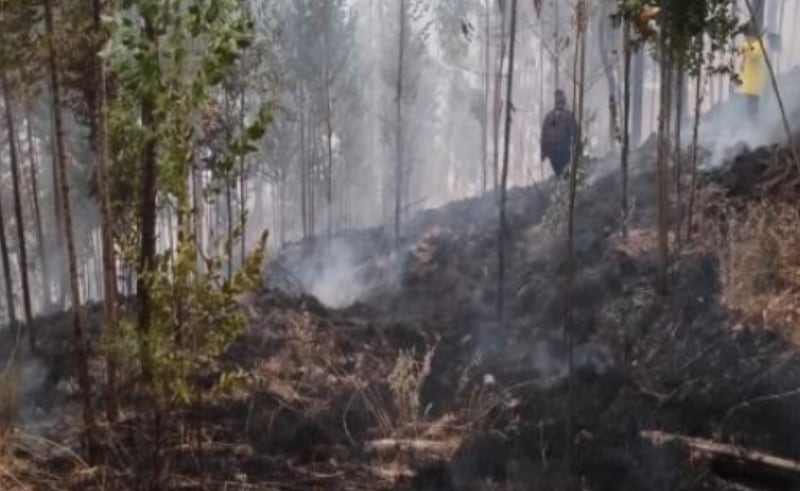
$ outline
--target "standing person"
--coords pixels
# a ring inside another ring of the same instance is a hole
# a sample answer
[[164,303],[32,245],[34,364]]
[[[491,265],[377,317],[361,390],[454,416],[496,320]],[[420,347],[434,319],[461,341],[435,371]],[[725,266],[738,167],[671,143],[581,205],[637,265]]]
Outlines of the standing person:
[[765,59],[765,55],[762,48],[759,31],[752,23],[748,30],[744,44],[740,49],[742,56],[742,63],[740,75],[741,83],[739,89],[739,93],[744,97],[748,115],[753,123],[758,117],[760,101],[766,84],[767,70]]
[[563,90],[558,89],[555,93],[555,108],[548,113],[544,121],[541,133],[541,160],[549,159],[554,174],[558,177],[562,176],[569,165],[572,158],[573,144],[576,148],[579,155],[581,151],[581,134],[573,114],[567,107],[567,101]]

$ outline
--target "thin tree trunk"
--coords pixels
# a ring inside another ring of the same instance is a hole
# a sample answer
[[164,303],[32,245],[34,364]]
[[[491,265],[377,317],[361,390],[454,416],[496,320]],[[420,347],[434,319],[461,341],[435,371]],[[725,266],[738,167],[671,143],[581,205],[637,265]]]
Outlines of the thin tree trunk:
[[[574,367],[574,286],[576,270],[576,264],[574,238],[575,208],[577,189],[577,177],[581,159],[580,150],[582,146],[578,138],[573,138],[572,161],[569,176],[568,228],[567,235],[568,272],[566,296],[566,313],[564,334],[566,338],[568,357],[568,382],[566,435],[567,447],[567,472],[571,473],[574,464],[573,457],[574,410],[573,408],[574,392],[573,371]],[[576,48],[579,52],[578,76],[575,84],[578,101],[577,108],[579,134],[583,135],[585,90],[586,54],[586,32],[588,20],[588,6],[585,0],[580,0],[577,6],[577,22],[576,29],[579,40],[576,44]]]
[[628,235],[628,190],[630,139],[630,117],[631,93],[630,89],[631,55],[631,24],[626,20],[624,28],[623,53],[624,54],[623,109],[623,126],[621,159],[622,181],[622,234],[625,239]]
[[11,275],[11,270],[6,232],[6,228],[5,217],[2,206],[2,200],[0,200],[0,253],[2,261],[5,289],[6,311],[8,318],[8,323],[11,330],[17,332],[19,328],[14,300],[14,287]]
[[[693,224],[693,212],[697,186],[698,147],[700,120],[702,100],[702,71],[698,71],[696,79],[694,110],[694,118],[692,142],[691,167],[692,176],[691,177],[691,187],[687,215],[687,241],[691,241]],[[701,41],[700,46],[700,52],[702,52],[703,45]]]
[[51,286],[51,278],[49,268],[49,261],[45,252],[45,247],[43,225],[39,200],[38,183],[38,166],[34,143],[32,135],[30,110],[26,109],[26,134],[28,149],[29,165],[32,199],[36,228],[38,253],[41,266],[42,286],[42,308],[45,313],[50,312],[52,307]]
[[83,420],[86,431],[87,443],[91,454],[95,440],[95,423],[93,409],[91,403],[91,385],[89,374],[87,346],[84,336],[84,327],[83,312],[79,288],[78,267],[75,247],[70,195],[61,107],[59,72],[55,43],[51,0],[44,0],[50,82],[53,100],[54,132],[56,144],[61,206],[63,210],[64,226],[63,231],[67,249],[69,275],[73,320],[73,338],[83,410]]
[[229,175],[226,178],[226,196],[227,236],[225,251],[227,259],[227,277],[231,279],[233,270],[233,243],[234,227],[232,194],[233,180],[233,176]]
[[502,102],[502,93],[503,71],[504,62],[506,47],[506,15],[505,8],[501,8],[501,32],[499,54],[497,61],[497,72],[495,75],[495,97],[494,104],[493,167],[493,171],[494,189],[497,190],[499,186],[500,172],[499,166],[500,150],[500,125],[503,107]]
[[[58,152],[55,132],[50,133],[51,166],[53,189],[53,201],[56,235],[53,252],[55,256],[53,263],[56,267],[56,288],[55,295],[58,308],[64,309],[65,305],[67,290],[66,285],[67,269],[64,264],[64,254],[65,248],[63,231],[64,229],[64,220],[62,206],[61,187],[58,166]],[[53,101],[51,109],[51,116],[53,123],[53,127],[55,127],[55,116],[54,112],[55,104]],[[55,97],[51,94],[51,98],[55,101]]]
[[608,89],[609,127],[609,132],[610,150],[615,151],[617,147],[617,143],[621,138],[620,131],[617,120],[618,119],[617,100],[617,82],[614,73],[614,68],[613,63],[608,54],[607,49],[607,39],[608,35],[606,29],[607,25],[610,21],[606,11],[606,2],[602,2],[602,11],[599,19],[598,40],[598,48]]
[[[239,163],[240,197],[240,219],[242,222],[240,243],[240,256],[241,264],[244,265],[246,258],[246,235],[247,201],[247,187],[246,164],[245,155],[241,155]],[[240,100],[240,132],[244,134],[245,128],[245,95],[246,87],[243,85],[241,89]]]
[[333,135],[332,118],[332,111],[330,95],[330,83],[327,79],[326,74],[326,110],[327,156],[326,191],[327,213],[327,235],[330,240],[333,234],[333,160],[332,139]]
[[14,201],[14,207],[19,253],[19,264],[23,298],[23,305],[29,345],[31,351],[36,351],[36,336],[31,305],[27,253],[27,243],[24,224],[20,187],[19,157],[17,149],[17,138],[11,104],[12,98],[10,85],[5,70],[0,70],[0,81],[2,88],[5,110],[5,118],[8,135],[8,140],[11,166]]
[[676,212],[675,237],[676,241],[680,242],[683,214],[683,199],[682,178],[683,178],[681,142],[681,129],[684,106],[684,95],[685,91],[684,80],[684,63],[680,56],[676,67],[675,97],[678,97],[675,102],[674,135],[675,184],[676,200],[677,208]]
[[[151,349],[152,300],[149,286],[150,276],[155,267],[156,239],[156,195],[157,191],[156,144],[155,135],[146,137],[141,158],[141,179],[140,183],[141,195],[140,201],[141,237],[138,279],[137,277],[138,317],[138,325],[140,340],[140,359],[144,376],[148,380],[152,378]],[[155,102],[150,94],[144,94],[141,100],[141,122],[143,128],[153,131],[155,123]],[[158,56],[157,36],[151,16],[144,16],[144,35],[150,51],[149,56]]]
[[312,124],[310,127],[311,147],[311,155],[309,161],[309,213],[310,235],[313,236],[316,234],[316,208],[317,204],[316,191],[316,184],[317,172],[316,165],[318,153],[317,131],[316,126]]
[[308,197],[308,166],[306,132],[306,117],[305,102],[301,95],[300,106],[300,157],[301,211],[301,219],[304,239],[308,238],[309,234]]
[[488,133],[489,129],[491,80],[490,69],[490,37],[491,5],[492,0],[485,0],[484,47],[484,112],[481,131],[482,142],[481,187],[482,193],[486,193],[488,186]]
[[643,130],[644,92],[645,68],[645,56],[643,50],[639,49],[633,55],[632,71],[633,71],[632,87],[631,124],[631,140],[635,148],[641,143]]
[[403,161],[404,145],[402,104],[403,90],[403,78],[404,66],[406,26],[406,0],[400,0],[399,8],[398,69],[396,84],[395,104],[396,106],[396,135],[395,190],[394,231],[394,243],[395,247],[399,247],[400,237],[400,228],[402,204],[402,196],[404,172],[404,165]]
[[[95,113],[92,119],[93,151],[97,180],[97,188],[101,217],[101,239],[104,304],[104,313],[106,328],[113,340],[117,331],[117,272],[113,233],[113,222],[107,172],[109,159],[106,122],[107,100],[105,73],[102,60],[97,56],[95,60],[96,79],[95,90]],[[116,381],[116,370],[117,364],[116,355],[113,348],[106,353],[106,408],[108,420],[113,423],[117,420],[118,412]],[[95,32],[102,32],[101,16],[103,7],[100,0],[93,0],[93,18]]]
[[[662,31],[660,42],[661,67],[660,102],[658,133],[657,191],[658,201],[658,250],[659,264],[658,289],[662,295],[667,295],[668,285],[669,247],[668,241],[669,221],[669,187],[668,183],[669,173],[668,167],[670,108],[671,108],[670,97],[673,90],[671,74],[672,69],[667,36],[669,26],[665,25]],[[661,0],[662,11],[666,17],[666,0]]]
[[498,275],[497,298],[497,317],[502,322],[504,318],[505,302],[505,280],[506,256],[505,245],[507,233],[506,202],[507,185],[510,150],[512,115],[512,103],[516,36],[517,14],[517,0],[511,0],[511,5],[509,55],[509,70],[506,91],[506,107],[505,130],[503,162],[500,186],[500,218],[498,238]]
[[628,239],[628,155],[630,154],[631,90],[631,22],[625,21],[625,31],[623,43],[624,66],[623,71],[624,71],[622,111],[622,236]]

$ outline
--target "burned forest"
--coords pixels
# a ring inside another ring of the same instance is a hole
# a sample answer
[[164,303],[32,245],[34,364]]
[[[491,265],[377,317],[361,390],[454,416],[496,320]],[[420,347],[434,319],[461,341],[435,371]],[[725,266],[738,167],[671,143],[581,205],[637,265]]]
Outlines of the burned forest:
[[800,491],[800,29],[800,0],[0,0],[0,491],[728,491]]

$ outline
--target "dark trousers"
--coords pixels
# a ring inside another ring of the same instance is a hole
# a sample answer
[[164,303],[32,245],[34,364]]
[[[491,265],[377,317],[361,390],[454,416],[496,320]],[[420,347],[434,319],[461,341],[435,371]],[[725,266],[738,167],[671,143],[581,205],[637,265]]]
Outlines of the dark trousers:
[[558,150],[553,152],[549,157],[552,169],[554,173],[559,178],[569,166],[571,158],[571,153],[568,148],[565,150]]

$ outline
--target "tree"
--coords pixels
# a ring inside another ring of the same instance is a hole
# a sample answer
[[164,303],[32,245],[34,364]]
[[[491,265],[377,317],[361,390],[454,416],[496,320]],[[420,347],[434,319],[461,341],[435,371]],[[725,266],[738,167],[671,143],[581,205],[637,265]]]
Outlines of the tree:
[[[115,335],[118,321],[117,306],[117,261],[113,233],[113,221],[109,188],[107,174],[108,156],[106,115],[108,106],[105,69],[98,49],[93,59],[95,98],[93,105],[93,114],[91,120],[91,139],[95,173],[97,177],[97,197],[100,205],[101,221],[101,240],[103,273],[104,313],[106,328],[112,337]],[[118,414],[116,387],[117,356],[112,349],[107,353],[106,388],[107,412],[109,421],[115,422]],[[100,0],[93,0],[93,34],[101,41],[106,35],[101,20],[103,9]]]
[[399,247],[401,214],[402,208],[402,193],[405,170],[404,161],[403,109],[403,81],[405,60],[407,11],[406,6],[406,0],[400,0],[398,7],[398,20],[399,24],[398,41],[398,56],[395,101],[395,180],[394,234],[395,247]]
[[504,289],[505,275],[505,242],[507,233],[506,204],[507,183],[510,148],[512,116],[512,102],[513,89],[514,61],[516,38],[517,14],[517,0],[511,0],[509,54],[509,72],[506,90],[506,111],[504,148],[502,173],[500,183],[500,218],[498,238],[498,271],[497,306],[497,317],[503,321],[505,293]]
[[15,219],[19,252],[18,256],[24,315],[29,344],[32,351],[36,351],[36,336],[34,330],[29,281],[27,247],[21,197],[20,161],[17,144],[17,134],[12,104],[13,98],[9,75],[10,66],[20,62],[12,52],[17,47],[16,43],[25,40],[18,38],[19,34],[12,31],[14,26],[9,21],[13,22],[14,14],[20,14],[19,9],[15,12],[7,6],[3,16],[3,23],[0,27],[3,31],[0,41],[0,64],[0,87],[2,94],[11,168]]
[[631,27],[631,23],[627,18],[624,22],[623,47],[623,54],[624,58],[623,65],[623,119],[622,142],[621,156],[622,188],[621,204],[622,212],[622,230],[623,238],[627,238],[628,224],[628,190],[629,164],[628,164],[630,145],[630,128],[631,94],[630,79],[632,50]]
[[44,0],[50,85],[53,101],[53,131],[55,142],[60,204],[63,211],[63,235],[67,250],[71,304],[73,320],[73,343],[83,409],[83,418],[88,446],[90,450],[94,445],[95,420],[91,400],[91,384],[89,376],[87,346],[84,337],[84,323],[78,276],[78,268],[73,231],[70,190],[66,167],[66,151],[61,106],[61,98],[59,76],[58,57],[55,46],[52,0]]

